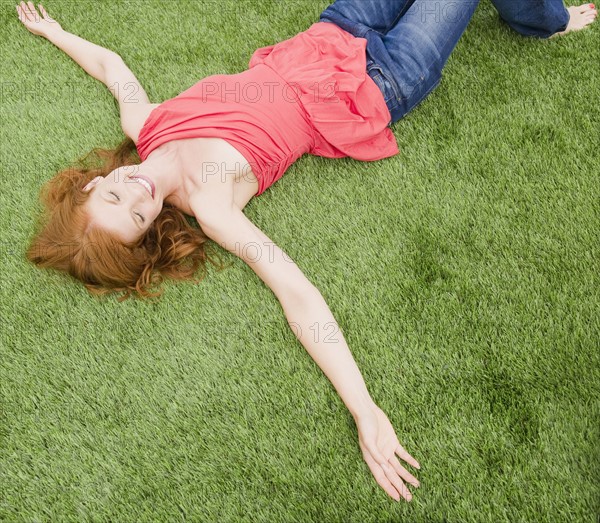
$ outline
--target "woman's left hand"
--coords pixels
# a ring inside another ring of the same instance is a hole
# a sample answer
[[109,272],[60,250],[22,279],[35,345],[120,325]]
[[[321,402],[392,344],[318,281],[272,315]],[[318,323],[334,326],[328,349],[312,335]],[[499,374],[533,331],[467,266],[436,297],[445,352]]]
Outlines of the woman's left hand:
[[359,435],[359,444],[365,460],[377,482],[391,497],[398,501],[401,494],[408,502],[413,498],[402,478],[416,487],[420,485],[417,479],[402,466],[396,455],[419,470],[420,465],[400,444],[389,420],[385,414],[377,405],[373,404],[372,408],[359,416],[355,418]]

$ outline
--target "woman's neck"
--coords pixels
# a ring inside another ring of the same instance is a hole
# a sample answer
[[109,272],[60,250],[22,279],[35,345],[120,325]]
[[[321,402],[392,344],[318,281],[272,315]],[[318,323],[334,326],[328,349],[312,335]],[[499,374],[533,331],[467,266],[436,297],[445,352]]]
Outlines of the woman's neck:
[[179,157],[176,153],[176,149],[171,147],[164,147],[170,144],[163,144],[149,155],[143,162],[138,165],[134,175],[141,175],[150,179],[153,183],[155,187],[155,199],[159,201],[163,202],[170,196],[176,193],[183,185],[183,171]]

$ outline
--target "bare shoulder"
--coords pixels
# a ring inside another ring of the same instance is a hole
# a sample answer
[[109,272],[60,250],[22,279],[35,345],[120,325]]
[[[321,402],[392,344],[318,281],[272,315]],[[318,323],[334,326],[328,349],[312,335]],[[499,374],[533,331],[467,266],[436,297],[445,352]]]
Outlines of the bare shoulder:
[[134,104],[128,105],[126,111],[121,111],[122,128],[126,135],[130,137],[137,146],[140,132],[145,123],[153,110],[161,105],[160,103],[140,103]]

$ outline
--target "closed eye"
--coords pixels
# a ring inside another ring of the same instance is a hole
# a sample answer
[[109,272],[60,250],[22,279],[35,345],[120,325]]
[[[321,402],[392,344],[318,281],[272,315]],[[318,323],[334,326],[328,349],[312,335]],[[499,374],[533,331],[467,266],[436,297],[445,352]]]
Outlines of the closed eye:
[[[145,224],[145,219],[141,214],[136,212],[135,214],[137,214],[140,218],[143,224],[144,222]],[[109,193],[113,195],[120,201],[120,197],[115,193],[113,191],[109,191]]]

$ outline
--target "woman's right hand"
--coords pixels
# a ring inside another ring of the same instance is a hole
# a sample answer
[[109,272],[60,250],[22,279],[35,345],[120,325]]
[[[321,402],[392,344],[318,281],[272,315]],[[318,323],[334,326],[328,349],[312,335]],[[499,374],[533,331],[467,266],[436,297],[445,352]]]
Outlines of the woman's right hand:
[[19,18],[19,19],[23,24],[31,33],[48,38],[51,33],[63,30],[59,23],[50,17],[42,5],[38,4],[41,15],[36,11],[34,4],[30,1],[26,3],[22,0],[19,5],[16,6]]

